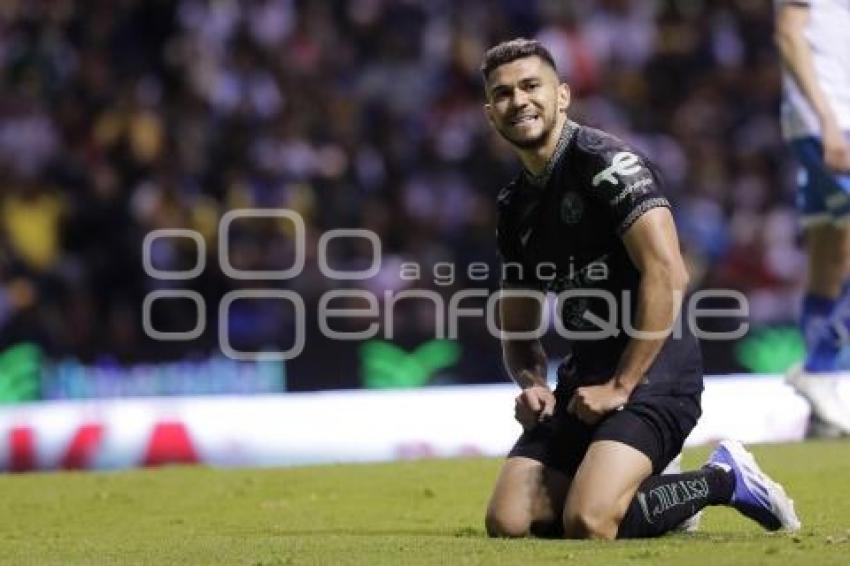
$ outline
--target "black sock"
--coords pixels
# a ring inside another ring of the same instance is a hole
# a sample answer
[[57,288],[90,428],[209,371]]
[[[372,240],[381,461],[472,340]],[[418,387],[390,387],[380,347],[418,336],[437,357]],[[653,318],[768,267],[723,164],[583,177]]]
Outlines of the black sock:
[[723,505],[730,501],[734,487],[734,475],[724,467],[710,465],[691,472],[676,474],[651,476],[640,485],[619,526],[618,538],[643,538],[659,536],[675,528],[708,505]]

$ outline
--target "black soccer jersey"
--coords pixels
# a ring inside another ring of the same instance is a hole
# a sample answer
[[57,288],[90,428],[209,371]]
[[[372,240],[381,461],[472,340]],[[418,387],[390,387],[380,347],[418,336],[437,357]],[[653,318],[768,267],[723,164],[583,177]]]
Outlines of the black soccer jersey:
[[[654,208],[671,206],[660,191],[660,178],[654,166],[636,151],[612,135],[568,121],[563,128],[556,148],[543,173],[537,177],[524,172],[499,193],[498,247],[503,261],[502,272],[503,286],[553,292],[560,297],[561,333],[570,339],[577,377],[584,383],[598,383],[611,376],[629,339],[624,329],[635,325],[640,274],[628,255],[621,237],[643,213]],[[701,360],[696,340],[683,320],[681,337],[670,336],[647,377],[646,389],[691,392],[701,389]]]

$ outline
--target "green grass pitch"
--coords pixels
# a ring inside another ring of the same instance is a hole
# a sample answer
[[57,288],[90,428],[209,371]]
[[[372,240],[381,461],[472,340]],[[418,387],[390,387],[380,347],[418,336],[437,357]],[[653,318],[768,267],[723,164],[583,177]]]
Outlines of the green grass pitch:
[[[701,533],[638,541],[492,540],[485,537],[482,515],[500,460],[480,459],[257,470],[219,470],[197,467],[105,473],[56,473],[0,477],[0,562],[19,564],[357,564],[600,564],[711,564],[850,564],[850,441],[834,441],[757,447],[753,449],[763,466],[785,485],[794,498],[805,528],[796,536],[767,534],[729,509],[710,508],[704,516]],[[687,451],[686,468],[698,465],[707,454],[707,448]]]

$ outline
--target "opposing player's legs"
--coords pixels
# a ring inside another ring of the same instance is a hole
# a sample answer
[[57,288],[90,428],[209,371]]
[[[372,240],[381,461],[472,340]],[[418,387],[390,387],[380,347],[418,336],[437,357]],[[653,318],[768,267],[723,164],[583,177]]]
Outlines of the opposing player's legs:
[[808,273],[807,294],[817,297],[836,300],[841,296],[850,265],[850,225],[836,225],[831,222],[809,225],[805,231],[805,243],[808,256]]
[[566,475],[536,460],[520,456],[507,458],[499,475],[486,512],[485,523],[488,534],[493,537],[522,537],[530,535],[541,536],[559,536],[561,532],[560,520],[570,480]]
[[838,380],[842,378],[840,363],[841,350],[850,346],[850,297],[845,296],[848,290],[846,282],[850,255],[850,226],[840,226],[827,223],[807,227],[806,233],[806,246],[809,262],[809,274],[807,290],[802,306],[800,323],[806,346],[806,357],[802,366],[792,368],[788,374],[788,382],[804,397],[808,400],[817,419],[838,433],[850,434],[850,410],[841,403],[837,390]]
[[831,222],[809,225],[805,231],[805,242],[808,259],[808,276],[806,292],[802,303],[800,324],[806,347],[806,357],[803,368],[806,372],[833,372],[839,369],[837,364],[842,342],[847,342],[849,336],[846,321],[839,308],[841,304],[850,263],[850,226],[835,225]]
[[788,382],[810,402],[814,415],[830,428],[840,433],[850,434],[850,410],[840,402],[836,389],[841,369],[841,349],[850,347],[850,286],[847,281],[850,265],[850,175],[837,174],[826,167],[822,159],[823,148],[816,137],[793,141],[792,146],[802,166],[798,198],[798,203],[805,228],[805,238],[808,257],[808,282],[801,310],[800,327],[805,339],[806,357],[802,366],[792,368],[788,375]]

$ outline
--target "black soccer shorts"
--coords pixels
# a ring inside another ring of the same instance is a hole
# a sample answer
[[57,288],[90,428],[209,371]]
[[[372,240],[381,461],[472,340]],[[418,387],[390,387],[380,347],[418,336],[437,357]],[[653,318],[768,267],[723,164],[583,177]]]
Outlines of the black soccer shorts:
[[693,394],[670,394],[640,395],[627,403],[622,410],[612,412],[594,425],[588,425],[565,411],[575,388],[559,388],[555,390],[556,408],[552,418],[523,433],[511,450],[508,457],[522,456],[536,460],[573,478],[592,442],[603,440],[617,441],[633,447],[647,456],[652,463],[653,474],[658,474],[679,454],[688,435],[696,424],[701,414],[700,398],[701,392]]

